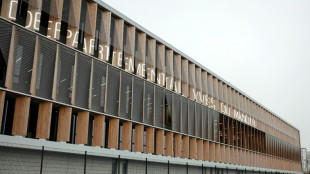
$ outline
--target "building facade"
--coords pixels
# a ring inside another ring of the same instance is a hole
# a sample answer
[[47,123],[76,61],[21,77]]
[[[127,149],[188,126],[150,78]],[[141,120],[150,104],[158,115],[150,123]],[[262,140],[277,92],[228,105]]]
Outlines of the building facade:
[[301,155],[302,167],[303,173],[310,173],[310,163],[309,165],[310,161],[310,152],[306,150],[308,149],[304,148],[301,148]]
[[235,87],[185,54],[99,0],[0,0],[1,13],[0,26],[0,124],[1,128],[0,145],[1,173],[10,173],[10,171],[22,171],[32,173],[65,173],[71,171],[75,173],[201,173],[223,172],[232,173],[248,172],[259,173],[301,173],[300,139],[299,130]]

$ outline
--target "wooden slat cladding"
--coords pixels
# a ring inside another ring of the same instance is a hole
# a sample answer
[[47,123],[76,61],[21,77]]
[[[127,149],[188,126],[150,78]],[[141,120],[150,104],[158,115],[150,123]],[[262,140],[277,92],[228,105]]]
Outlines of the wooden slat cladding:
[[70,129],[71,125],[72,109],[71,107],[61,107],[59,110],[58,126],[57,133],[57,141],[66,142],[68,142],[70,138]]
[[1,90],[0,91],[0,131],[2,127],[2,121],[3,115],[4,111],[3,113],[4,109],[5,98],[6,92]]
[[94,127],[93,140],[93,144],[91,145],[96,146],[100,146],[100,147],[104,145],[103,142],[104,144],[104,131],[105,127],[104,126],[105,120],[105,116],[101,115],[95,115],[94,118]]
[[49,102],[41,102],[39,105],[38,117],[37,124],[36,134],[36,138],[45,139],[49,139],[50,135],[50,127],[51,123],[52,109],[53,104]]
[[89,119],[89,112],[81,111],[79,111],[78,114],[77,127],[76,140],[76,144],[87,144],[88,139],[88,135]]
[[12,135],[26,136],[27,134],[28,123],[30,104],[31,98],[29,97],[28,97],[21,96],[17,97],[15,102],[14,117],[13,122]]

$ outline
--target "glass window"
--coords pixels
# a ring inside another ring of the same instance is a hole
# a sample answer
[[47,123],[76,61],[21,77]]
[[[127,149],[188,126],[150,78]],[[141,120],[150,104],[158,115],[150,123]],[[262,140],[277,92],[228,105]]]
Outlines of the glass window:
[[194,137],[195,133],[195,102],[190,100],[188,102],[188,109],[189,125],[189,135],[193,135]]
[[113,115],[118,116],[119,104],[119,95],[120,77],[120,72],[118,69],[111,66],[109,66],[108,69],[108,84],[107,89],[108,93],[107,94],[106,113],[109,114]]
[[187,99],[184,97],[182,97],[181,100],[182,100],[182,104],[181,108],[182,108],[181,112],[182,116],[182,133],[186,133],[187,135],[188,131],[188,122],[189,124],[188,119],[188,99]]
[[163,113],[164,109],[163,111],[164,103],[164,89],[160,87],[156,86],[155,87],[155,126],[162,127],[163,127]]
[[[79,33],[78,33],[79,35],[78,42],[77,46],[78,50],[83,51],[84,38],[86,33],[85,34],[86,25],[85,27],[86,21],[87,9],[89,8],[88,5],[87,1],[86,0],[82,0],[81,3],[80,19],[79,24]],[[89,16],[88,17],[89,19]]]
[[65,48],[67,47],[60,46],[59,53],[59,57],[57,79],[57,89],[56,100],[62,102],[69,104],[71,104],[72,90],[74,74],[75,58],[75,52],[71,49]]
[[173,110],[172,112],[173,118],[172,116],[173,120],[173,130],[178,132],[182,131],[180,130],[181,120],[181,96],[179,95],[173,94],[173,108],[172,106]]
[[142,122],[143,120],[143,96],[144,84],[144,80],[140,79],[141,78],[134,77],[133,94],[133,108],[132,119],[136,121]]
[[201,115],[202,105],[201,105],[197,103],[195,105],[195,121],[196,125],[195,123],[196,136],[201,137],[202,137],[201,134],[202,119],[201,118],[202,116]]
[[95,61],[94,59],[93,68],[92,90],[92,94],[91,98],[92,102],[91,109],[96,110],[94,111],[104,112],[105,105],[106,79],[106,64],[103,63],[99,61]]
[[135,32],[135,28],[126,24],[125,23],[124,28],[123,37],[124,35],[123,44],[123,59],[122,66],[125,70],[129,72],[133,72],[134,70],[134,46],[135,36],[134,38]]
[[156,43],[155,39],[153,39],[147,38],[146,45],[146,56],[145,60],[146,76],[148,81],[155,82],[156,75],[155,70],[155,59],[156,47]]
[[30,86],[32,73],[33,63],[34,52],[36,39],[34,34],[25,30],[20,28],[16,28],[16,30],[15,41],[16,41],[14,53],[14,69],[13,90],[19,91],[20,92],[29,93],[30,91]]
[[8,61],[9,52],[12,29],[12,26],[2,21],[0,21],[0,39],[1,37],[0,46],[0,86],[3,87],[4,87],[6,75],[6,72]]
[[76,81],[76,92],[75,105],[81,107],[88,108],[89,94],[89,88],[90,86],[88,82],[90,82],[91,63],[91,59],[88,57],[82,54],[78,54],[77,68]]
[[152,83],[146,82],[145,81],[144,104],[144,123],[146,123],[152,125],[153,125],[154,105],[154,85]]
[[39,37],[39,49],[37,53],[37,59],[38,57],[37,64],[37,69],[36,90],[36,95],[42,97],[46,98],[51,99],[52,95],[53,82],[54,74],[55,63],[56,53],[56,44],[43,37]]
[[131,112],[132,94],[132,76],[126,73],[122,72],[121,75],[121,84],[120,108],[120,116],[129,119],[131,119]]
[[108,61],[110,49],[109,47],[110,37],[110,31],[111,13],[107,11],[103,11],[102,9],[98,8],[97,12],[95,37],[95,41],[94,56],[101,60],[106,61]]
[[174,91],[177,93],[181,93],[181,56],[179,55],[175,55],[174,53],[173,58],[173,68],[174,84]]
[[165,91],[165,128],[167,129],[171,129],[172,123],[171,125],[172,121],[172,93],[166,90]]
[[146,40],[146,35],[147,34],[136,31],[135,34],[135,74],[136,74],[141,77],[145,77],[145,64]]
[[165,74],[165,46],[161,44],[156,44],[156,70],[157,74],[156,79],[157,84],[159,84],[161,86],[165,86],[165,79],[166,81]]

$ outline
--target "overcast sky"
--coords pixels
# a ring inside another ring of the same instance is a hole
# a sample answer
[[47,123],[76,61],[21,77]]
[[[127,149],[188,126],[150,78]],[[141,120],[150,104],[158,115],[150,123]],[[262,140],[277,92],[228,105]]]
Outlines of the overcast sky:
[[111,6],[194,59],[226,80],[292,124],[300,130],[302,147],[310,148],[310,30],[310,0],[305,0],[225,0],[216,0],[212,1],[208,0],[157,0],[153,1],[149,0],[102,0]]

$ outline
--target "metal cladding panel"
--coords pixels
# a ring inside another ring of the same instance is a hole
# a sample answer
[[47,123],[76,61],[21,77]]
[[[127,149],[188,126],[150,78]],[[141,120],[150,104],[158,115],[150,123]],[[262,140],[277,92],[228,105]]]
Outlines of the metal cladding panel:
[[12,29],[12,26],[9,24],[1,20],[0,23],[0,61],[0,86],[3,87],[4,85],[5,80],[6,76],[6,72],[8,61],[9,52]]
[[194,102],[190,100],[188,102],[188,109],[189,125],[189,134],[195,136],[195,102]]
[[132,119],[136,121],[142,122],[143,120],[143,97],[144,81],[141,79],[134,77],[133,94],[133,104]]
[[74,74],[75,58],[75,52],[72,50],[61,46],[60,48],[59,57],[58,68],[57,87],[57,91],[56,100],[67,104],[71,104],[72,91]]
[[52,174],[57,173],[80,173],[80,174],[84,173],[84,155],[82,155],[66,153],[53,152],[45,151],[44,154],[43,167],[44,165],[42,172],[44,173],[48,173]]
[[44,98],[51,99],[52,95],[53,81],[55,65],[56,53],[56,44],[53,42],[43,37],[39,37],[39,50],[37,54],[38,59],[37,66],[36,90],[36,95]]
[[188,169],[188,173],[193,174],[201,174],[202,172],[202,168],[201,167],[189,166]]
[[127,174],[145,174],[146,168],[145,170],[146,165],[145,167],[145,162],[141,161],[138,161],[128,160],[128,169]]
[[148,82],[145,82],[144,105],[144,123],[152,125],[153,124],[154,106],[154,85]]
[[120,77],[120,70],[111,66],[109,66],[108,71],[108,80],[107,95],[106,106],[107,106],[106,110],[107,114],[118,116],[119,102],[119,95]]
[[107,65],[101,62],[94,61],[93,70],[92,89],[92,93],[91,100],[92,102],[91,109],[96,111],[103,112],[104,112],[105,103],[106,87],[106,75]]
[[208,108],[204,106],[202,106],[202,137],[206,139],[208,139],[208,133],[207,135],[208,131]]
[[187,174],[187,173],[186,169],[187,171],[186,165],[180,165],[170,164],[169,167],[169,173],[172,174]]
[[91,156],[87,155],[86,164],[86,170],[88,174],[103,173],[112,173],[113,169],[113,165],[114,159],[101,157],[95,156]]
[[179,95],[173,94],[173,108],[172,106],[173,110],[172,112],[173,116],[173,130],[176,131],[180,132],[180,128],[181,112],[181,97]]
[[91,59],[88,57],[82,54],[78,54],[77,68],[76,83],[76,92],[75,105],[80,107],[87,108],[88,108],[89,94],[90,81],[91,67]]
[[196,136],[201,137],[201,115],[202,105],[196,103],[195,106],[195,121],[196,125],[195,123],[196,132]]
[[208,109],[208,139],[213,140],[214,140],[213,137],[213,125],[214,127],[213,122],[213,110],[209,108]]
[[121,81],[120,104],[120,117],[127,118],[127,119],[131,119],[131,113],[132,95],[132,75],[131,75],[127,73],[123,73],[122,71],[121,77]]
[[171,131],[172,115],[172,93],[170,91],[166,90],[165,91],[165,120],[164,124],[165,122],[165,127],[166,129],[170,129]]
[[163,113],[164,99],[163,101],[164,97],[164,89],[163,89],[159,87],[155,86],[155,126],[162,127],[163,127]]
[[148,167],[147,165],[148,169],[147,173],[150,174],[167,174],[168,172],[168,163],[160,163],[152,162],[148,162]]
[[35,34],[20,28],[16,28],[14,55],[14,68],[13,72],[14,76],[13,81],[13,90],[25,93],[30,93],[30,86],[32,73],[35,45],[36,39]]
[[187,99],[183,97],[182,98],[182,105],[181,109],[182,108],[181,112],[182,116],[182,133],[186,133],[187,135],[188,131],[188,99]]

